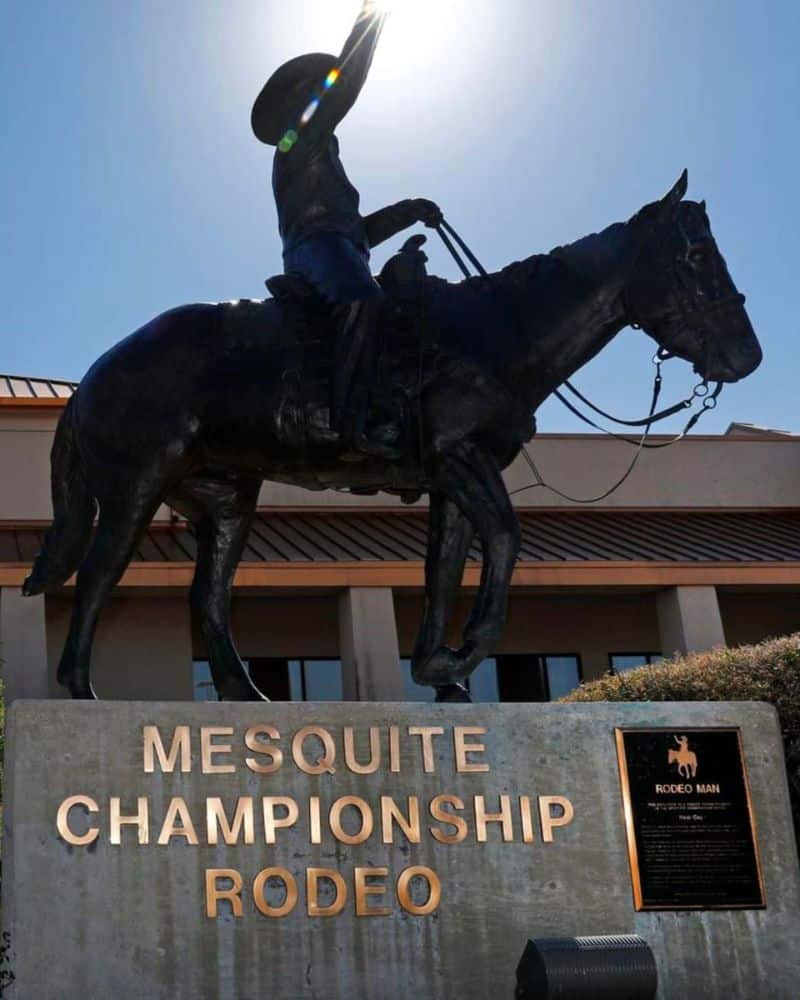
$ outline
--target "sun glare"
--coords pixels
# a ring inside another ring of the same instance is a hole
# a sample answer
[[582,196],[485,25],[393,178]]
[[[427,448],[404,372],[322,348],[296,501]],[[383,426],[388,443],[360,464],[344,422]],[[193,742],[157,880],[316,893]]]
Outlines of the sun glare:
[[[393,75],[435,65],[431,60],[442,61],[452,44],[463,16],[463,1],[453,0],[379,0],[375,10],[389,14],[375,59]],[[321,26],[330,38],[329,51],[335,51],[337,41],[342,44],[358,10],[358,4],[350,0],[325,3]]]
[[434,51],[442,52],[451,40],[452,34],[458,30],[459,21],[463,15],[463,2],[459,4],[458,0],[393,0],[383,5],[389,15],[381,41],[381,48],[387,56],[409,59],[414,58],[423,52],[429,54]]

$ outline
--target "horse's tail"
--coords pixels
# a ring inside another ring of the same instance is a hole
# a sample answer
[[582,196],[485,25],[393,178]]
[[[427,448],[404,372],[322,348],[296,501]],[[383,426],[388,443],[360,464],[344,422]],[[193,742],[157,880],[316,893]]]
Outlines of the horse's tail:
[[55,588],[64,583],[78,567],[88,547],[96,506],[95,499],[89,490],[74,437],[74,396],[68,403],[58,424],[51,453],[51,484],[54,520],[44,539],[43,545],[35,560],[31,573],[23,583],[23,593],[28,596],[36,595]]

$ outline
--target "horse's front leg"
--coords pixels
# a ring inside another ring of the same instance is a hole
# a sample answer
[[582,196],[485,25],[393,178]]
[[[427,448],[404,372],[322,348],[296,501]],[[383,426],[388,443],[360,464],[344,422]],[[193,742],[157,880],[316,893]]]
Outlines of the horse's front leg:
[[502,636],[505,624],[509,585],[520,546],[520,529],[498,466],[494,459],[477,444],[467,439],[437,457],[436,486],[454,503],[472,524],[480,537],[483,553],[483,565],[479,591],[464,633],[464,643],[460,649],[454,650],[442,645],[431,655],[419,672],[419,681],[439,687],[456,684],[467,678],[492,650]]
[[[426,593],[424,614],[412,658],[412,676],[417,683],[426,684],[427,664],[445,641],[447,629],[457,597],[467,555],[474,533],[474,526],[453,501],[442,493],[431,492],[425,576]],[[453,697],[460,692],[442,692]]]

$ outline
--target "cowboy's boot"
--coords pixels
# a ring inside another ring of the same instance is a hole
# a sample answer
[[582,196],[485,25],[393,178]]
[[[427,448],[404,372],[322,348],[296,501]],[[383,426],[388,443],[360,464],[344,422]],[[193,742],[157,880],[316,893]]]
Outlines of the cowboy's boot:
[[342,442],[352,450],[344,456],[356,460],[362,457],[371,456],[394,460],[401,456],[397,444],[400,434],[399,423],[390,418],[373,425],[368,425],[371,389],[376,374],[377,360],[376,342],[377,324],[380,302],[362,301],[350,304],[337,317],[340,324],[336,348],[331,414],[331,426],[340,434]]

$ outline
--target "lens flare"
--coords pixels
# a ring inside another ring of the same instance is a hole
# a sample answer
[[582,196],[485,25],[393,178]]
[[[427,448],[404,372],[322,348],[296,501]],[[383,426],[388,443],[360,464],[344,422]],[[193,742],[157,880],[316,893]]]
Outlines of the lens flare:
[[306,125],[311,119],[319,108],[320,100],[317,96],[308,104],[301,117],[300,122],[301,126]]
[[298,133],[294,130],[290,128],[281,139],[278,145],[279,152],[288,153],[296,143],[298,138]]

